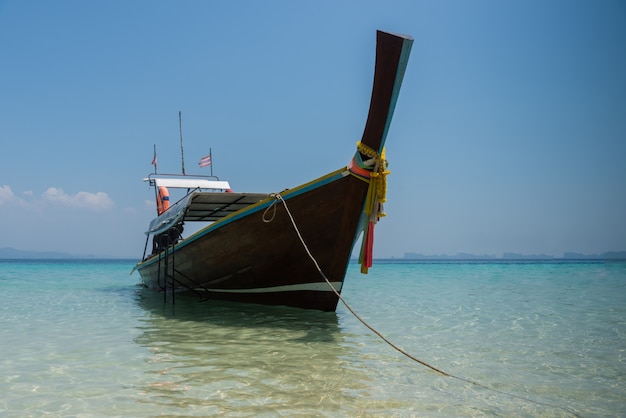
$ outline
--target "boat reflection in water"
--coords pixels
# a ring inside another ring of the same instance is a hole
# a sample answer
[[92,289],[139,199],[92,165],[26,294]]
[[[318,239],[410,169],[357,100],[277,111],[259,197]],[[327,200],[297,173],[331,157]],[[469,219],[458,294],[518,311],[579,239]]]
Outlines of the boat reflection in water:
[[151,351],[138,401],[159,405],[164,414],[209,415],[226,413],[240,415],[277,414],[291,416],[295,414],[342,413],[393,409],[399,406],[397,401],[381,400],[368,395],[374,383],[369,377],[352,336],[342,331],[337,313],[281,307],[251,305],[215,301],[201,302],[190,296],[188,302],[182,294],[175,305],[163,302],[163,295],[141,288],[137,294],[138,303],[146,310],[146,315],[135,342]]

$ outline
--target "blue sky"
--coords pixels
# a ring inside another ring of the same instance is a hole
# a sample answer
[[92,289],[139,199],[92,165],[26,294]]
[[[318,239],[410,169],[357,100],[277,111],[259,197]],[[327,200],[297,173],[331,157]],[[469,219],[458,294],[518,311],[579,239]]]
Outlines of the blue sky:
[[214,172],[238,191],[272,192],[299,185],[343,166],[350,160],[364,127],[371,91],[376,29],[409,34],[416,38],[386,146],[390,168],[387,215],[376,228],[375,257],[401,257],[406,252],[429,254],[475,253],[500,255],[504,252],[561,255],[565,251],[592,253],[626,249],[626,4],[622,1],[327,1],[305,2],[281,1],[106,1],[0,1],[0,247],[139,258],[143,250],[145,229],[154,212],[153,192],[140,180],[152,170],[153,143],[157,146],[160,172],[180,172],[178,110],[182,111],[187,173],[209,173],[196,167],[198,159],[213,149]]

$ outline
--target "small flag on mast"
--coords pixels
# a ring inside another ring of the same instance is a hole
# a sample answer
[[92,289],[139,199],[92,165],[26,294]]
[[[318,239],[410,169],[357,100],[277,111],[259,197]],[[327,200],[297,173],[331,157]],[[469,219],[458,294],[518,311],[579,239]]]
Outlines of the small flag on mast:
[[198,164],[200,167],[200,168],[208,166],[212,165],[211,164],[211,156],[210,154],[206,156],[202,158],[201,158]]

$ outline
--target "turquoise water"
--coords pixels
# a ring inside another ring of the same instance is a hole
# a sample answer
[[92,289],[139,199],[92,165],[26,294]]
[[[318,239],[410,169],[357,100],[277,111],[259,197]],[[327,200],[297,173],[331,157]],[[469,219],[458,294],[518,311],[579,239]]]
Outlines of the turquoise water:
[[177,297],[176,305],[164,304],[162,296],[137,287],[138,276],[129,276],[133,261],[0,261],[0,417],[172,416],[397,416],[401,417],[516,416],[626,416],[626,263],[378,263],[367,276],[359,275],[357,265],[350,266],[343,294],[352,307],[382,334],[415,357],[457,377],[445,377],[395,351],[366,328],[341,304],[336,313],[198,301]]

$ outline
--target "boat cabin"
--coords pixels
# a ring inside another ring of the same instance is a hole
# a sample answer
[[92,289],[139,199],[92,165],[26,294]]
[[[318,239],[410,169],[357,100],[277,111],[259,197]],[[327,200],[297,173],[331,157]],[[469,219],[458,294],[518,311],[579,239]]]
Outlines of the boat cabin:
[[[173,245],[181,240],[185,222],[210,223],[217,221],[252,204],[256,203],[268,197],[268,194],[256,193],[236,193],[232,191],[228,182],[220,180],[213,176],[200,176],[152,174],[143,181],[147,181],[155,190],[155,195],[157,202],[157,217],[150,222],[149,229],[145,232],[148,237],[153,236],[153,250],[151,256],[163,251],[167,246]],[[170,199],[170,190],[174,191],[172,196],[182,196],[175,203],[171,204]]]

